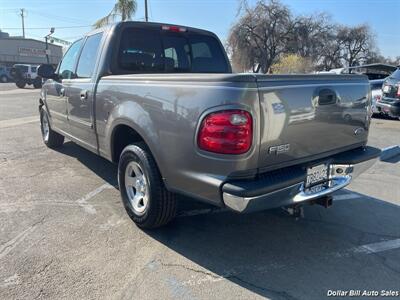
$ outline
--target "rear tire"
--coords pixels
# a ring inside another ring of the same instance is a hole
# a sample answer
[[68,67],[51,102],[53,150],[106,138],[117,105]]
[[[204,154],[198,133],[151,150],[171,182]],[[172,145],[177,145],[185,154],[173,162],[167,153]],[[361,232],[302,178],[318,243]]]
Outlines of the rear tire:
[[64,136],[56,132],[51,129],[49,120],[47,112],[45,109],[41,108],[40,111],[40,115],[41,129],[43,141],[47,147],[52,148],[52,149],[60,147],[64,142]]
[[16,81],[16,85],[18,88],[22,88],[21,89],[25,87],[26,83],[25,81]]
[[137,143],[126,147],[121,154],[118,169],[118,179],[121,196],[125,209],[132,220],[140,227],[146,229],[156,228],[165,225],[175,217],[177,205],[175,195],[166,189],[155,161],[147,147],[144,143]]
[[37,89],[42,87],[42,83],[41,79],[35,79],[35,81],[33,83],[34,88]]

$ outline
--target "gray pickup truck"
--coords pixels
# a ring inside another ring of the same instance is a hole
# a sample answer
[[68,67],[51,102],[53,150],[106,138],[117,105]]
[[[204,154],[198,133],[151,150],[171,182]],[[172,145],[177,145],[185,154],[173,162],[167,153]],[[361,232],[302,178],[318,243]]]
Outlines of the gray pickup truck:
[[354,177],[370,166],[380,154],[380,150],[366,146],[371,114],[369,82],[366,77],[355,75],[283,75],[233,74],[228,58],[218,38],[211,32],[183,26],[136,22],[124,22],[91,32],[71,45],[56,70],[49,65],[40,66],[39,75],[48,79],[43,86],[39,105],[43,142],[50,148],[62,146],[65,137],[118,165],[118,183],[123,203],[129,215],[137,225],[143,228],[154,228],[168,223],[176,213],[177,202],[174,196],[178,193],[239,212],[246,212],[278,207],[298,207],[306,203],[331,204],[331,193],[347,186]]

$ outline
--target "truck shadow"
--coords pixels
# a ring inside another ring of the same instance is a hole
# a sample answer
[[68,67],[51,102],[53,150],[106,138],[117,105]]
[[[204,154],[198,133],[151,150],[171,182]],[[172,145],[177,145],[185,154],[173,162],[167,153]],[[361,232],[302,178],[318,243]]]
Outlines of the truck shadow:
[[[250,214],[238,214],[227,211],[216,210],[201,215],[182,214],[168,226],[154,231],[147,231],[148,236],[168,247],[153,261],[147,267],[152,276],[151,287],[157,289],[157,282],[165,281],[165,277],[156,278],[165,272],[183,298],[192,298],[193,293],[200,290],[217,291],[223,289],[226,295],[245,295],[241,298],[251,297],[255,294],[272,299],[317,299],[326,298],[328,290],[379,290],[386,289],[397,290],[400,279],[400,254],[398,249],[374,254],[364,251],[363,245],[369,245],[387,240],[400,240],[400,206],[360,194],[348,193],[351,198],[335,202],[332,208],[326,209],[319,206],[305,206],[305,218],[296,221],[280,209]],[[56,151],[75,158],[112,186],[117,186],[117,166],[70,142]],[[210,206],[190,201],[184,197],[179,197],[181,212],[196,210],[200,212],[207,210]]]
[[400,239],[400,207],[359,194],[360,198],[337,201],[330,210],[317,206],[305,206],[305,218],[297,221],[281,210],[274,210],[244,215],[240,215],[229,212],[179,218],[168,227],[157,231],[148,232],[149,235],[186,259],[176,259],[176,255],[169,257],[167,250],[159,259],[160,268],[171,265],[180,270],[164,269],[171,276],[171,272],[179,272],[174,279],[188,295],[194,290],[221,290],[222,287],[235,289],[238,293],[237,286],[271,299],[320,299],[326,297],[328,290],[381,289],[395,289],[400,279],[400,265],[394,262],[400,258],[397,248],[397,257],[385,258],[386,252],[375,254],[365,252],[361,246],[373,244],[385,240]]
[[58,152],[68,156],[76,158],[80,162],[88,168],[94,173],[108,183],[113,186],[118,187],[117,174],[117,165],[112,163],[109,161],[83,148],[72,142],[69,141],[64,143],[63,147],[55,149]]

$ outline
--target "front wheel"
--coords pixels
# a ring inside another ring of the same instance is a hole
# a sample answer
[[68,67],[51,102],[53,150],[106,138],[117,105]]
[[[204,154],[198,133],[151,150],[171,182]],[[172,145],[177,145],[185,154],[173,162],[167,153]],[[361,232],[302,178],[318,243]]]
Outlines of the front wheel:
[[144,143],[137,143],[126,147],[123,151],[121,155],[118,167],[118,179],[121,196],[125,208],[128,214],[131,218],[139,227],[149,229],[163,226],[173,219],[176,213],[177,204],[174,194],[169,192],[165,187],[157,166],[150,152]]
[[41,128],[42,136],[43,140],[47,147],[52,148],[56,148],[61,146],[64,142],[64,136],[56,132],[51,129],[49,120],[47,112],[42,107],[40,110],[40,116]]

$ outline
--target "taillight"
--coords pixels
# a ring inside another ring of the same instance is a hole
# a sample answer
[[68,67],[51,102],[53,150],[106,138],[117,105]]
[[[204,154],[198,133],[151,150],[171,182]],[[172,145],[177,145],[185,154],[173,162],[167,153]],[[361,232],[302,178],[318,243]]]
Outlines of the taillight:
[[200,149],[212,152],[226,154],[242,154],[247,152],[250,148],[252,143],[253,127],[251,114],[249,112],[241,110],[224,110],[207,115],[203,120],[198,135],[198,145]]
[[398,86],[397,95],[396,93],[397,97],[400,97],[400,85]]
[[381,99],[381,95],[375,95],[375,100],[379,102]]

